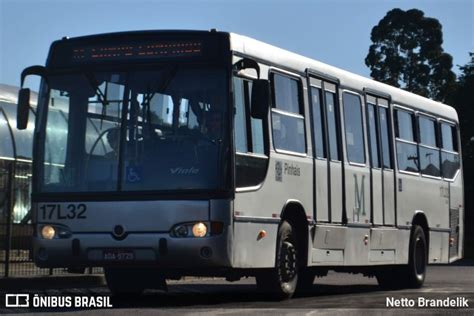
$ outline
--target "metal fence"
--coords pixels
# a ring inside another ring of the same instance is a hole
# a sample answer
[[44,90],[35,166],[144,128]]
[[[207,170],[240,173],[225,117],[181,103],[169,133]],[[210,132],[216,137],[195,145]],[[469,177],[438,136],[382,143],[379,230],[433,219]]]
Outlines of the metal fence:
[[[58,268],[53,269],[41,268],[36,267],[32,259],[32,250],[31,252],[32,242],[33,226],[30,224],[11,224],[9,229],[7,222],[0,224],[0,279],[4,277],[27,277],[53,275],[69,274],[67,270]],[[97,267],[91,267],[85,270],[85,273],[95,274],[102,273],[102,269]]]
[[[68,272],[64,269],[41,269],[36,267],[32,259],[32,246],[33,226],[31,222],[31,202],[32,150],[33,129],[35,118],[35,112],[31,109],[29,117],[28,129],[22,130],[16,129],[16,97],[19,88],[0,84],[0,278],[7,277],[28,277],[41,275],[64,274]],[[86,270],[91,273],[100,273],[102,269],[96,268]]]
[[[15,161],[0,159],[0,278],[9,277],[26,277],[52,275],[59,275],[68,273],[66,269],[48,269],[36,267],[32,259],[32,238],[34,230],[31,220],[30,212],[24,210],[30,208],[30,202],[29,200],[31,172],[30,166],[22,165]],[[86,273],[102,273],[102,268],[90,268],[86,269]]]

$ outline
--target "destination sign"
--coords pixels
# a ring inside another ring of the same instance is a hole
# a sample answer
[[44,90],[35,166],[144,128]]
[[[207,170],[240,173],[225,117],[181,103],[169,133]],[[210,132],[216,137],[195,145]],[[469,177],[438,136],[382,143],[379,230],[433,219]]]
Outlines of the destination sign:
[[178,59],[184,61],[193,61],[214,60],[220,53],[218,41],[208,38],[179,38],[173,39],[167,36],[167,38],[127,39],[112,39],[104,37],[102,41],[100,37],[87,40],[75,40],[75,39],[59,41],[52,47],[48,62],[48,67],[53,68],[66,68],[85,65],[109,64],[149,63],[165,61],[170,61]]
[[165,42],[151,42],[132,44],[128,43],[121,45],[99,45],[74,47],[72,51],[72,62],[76,61],[80,62],[97,60],[108,61],[110,60],[143,59],[170,57],[202,56],[202,41],[167,41]]

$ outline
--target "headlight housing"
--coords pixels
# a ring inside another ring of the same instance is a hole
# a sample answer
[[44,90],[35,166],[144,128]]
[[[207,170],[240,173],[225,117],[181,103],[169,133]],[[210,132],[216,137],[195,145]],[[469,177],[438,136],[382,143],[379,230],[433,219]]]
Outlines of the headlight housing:
[[43,225],[40,225],[39,230],[39,237],[40,237],[47,240],[58,239],[62,239],[71,237],[71,233],[69,229],[66,227],[58,225],[52,224],[47,224]]
[[200,238],[212,236],[220,234],[223,232],[223,223],[219,222],[192,222],[188,223],[182,223],[174,226],[171,231],[171,236],[178,238]]

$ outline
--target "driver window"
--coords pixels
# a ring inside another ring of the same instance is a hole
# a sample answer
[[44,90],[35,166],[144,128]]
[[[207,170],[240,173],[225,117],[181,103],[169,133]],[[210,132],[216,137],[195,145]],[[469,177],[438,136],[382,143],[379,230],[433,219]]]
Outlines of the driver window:
[[103,100],[97,95],[88,99],[88,107],[86,133],[86,140],[85,145],[87,154],[94,156],[102,156],[108,158],[113,158],[117,156],[119,151],[119,133],[120,119],[122,107],[121,105],[124,91],[124,86],[110,82],[104,82],[98,87],[102,91],[106,91],[106,106],[103,105]]
[[264,120],[250,117],[252,81],[241,78],[235,76],[233,80],[234,92],[234,104],[235,108],[234,113],[234,133],[236,157],[236,186],[241,188],[259,185],[264,180],[268,166],[268,159],[266,155],[266,142],[264,132],[266,126]]
[[66,163],[67,138],[69,109],[69,97],[65,92],[52,89],[50,92],[49,109],[47,120],[48,121],[46,134],[45,155],[46,159],[50,163],[45,165],[45,171],[44,175],[47,183],[59,183],[60,181],[61,173]]

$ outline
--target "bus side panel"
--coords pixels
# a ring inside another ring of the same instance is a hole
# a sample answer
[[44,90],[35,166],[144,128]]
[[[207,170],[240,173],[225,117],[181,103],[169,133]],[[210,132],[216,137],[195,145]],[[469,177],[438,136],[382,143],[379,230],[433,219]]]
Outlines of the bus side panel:
[[396,264],[407,264],[408,262],[409,249],[410,233],[411,233],[410,229],[399,229],[396,247]]
[[[232,266],[235,268],[252,268],[275,267],[275,262],[276,242],[278,230],[278,224],[268,223],[262,223],[239,221],[234,221],[234,227],[233,250],[233,262]],[[263,238],[259,239],[259,232],[263,230],[268,234]]]
[[368,228],[350,227],[347,232],[346,245],[344,253],[344,265],[351,266],[369,265],[369,243],[365,244],[365,236],[370,236],[370,229]]
[[[291,200],[301,204],[305,211],[307,216],[312,216],[312,175],[313,171],[312,158],[291,156],[271,152],[268,171],[264,182],[259,189],[250,190],[246,192],[236,192],[234,203],[234,244],[233,249],[234,267],[273,267],[275,263],[275,254],[278,226],[280,218],[286,204]],[[257,241],[258,234],[261,230],[265,230],[268,235]]]
[[449,214],[447,210],[448,198],[443,194],[443,190],[447,190],[447,184],[439,179],[431,179],[415,175],[399,173],[397,181],[397,205],[398,225],[407,226],[411,225],[416,211],[420,211],[424,213],[427,219],[429,228],[444,229],[449,229]]
[[448,263],[449,247],[449,232],[430,231],[430,237],[429,254],[428,263]]
[[[397,183],[398,194],[397,195],[398,225],[408,227],[412,225],[413,219],[417,212],[422,212],[426,217],[430,231],[429,242],[429,263],[448,263],[449,241],[449,234],[438,230],[449,230],[449,213],[448,209],[449,201],[448,196],[443,192],[447,192],[448,188],[447,182],[437,179],[428,178],[417,175],[411,175],[399,173]],[[410,242],[408,238],[407,244]]]

